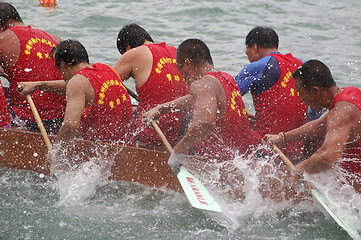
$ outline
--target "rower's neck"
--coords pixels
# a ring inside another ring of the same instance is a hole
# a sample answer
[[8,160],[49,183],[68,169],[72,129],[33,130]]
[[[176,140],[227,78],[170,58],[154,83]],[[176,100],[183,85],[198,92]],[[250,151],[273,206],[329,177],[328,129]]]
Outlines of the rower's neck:
[[336,95],[342,91],[342,89],[337,86],[333,86],[332,88],[331,86],[329,93],[329,98],[328,96],[329,101],[327,105],[327,108],[330,109],[332,105],[334,99]]
[[6,23],[6,30],[8,28],[20,26],[24,26],[26,25],[22,22],[15,21],[11,21],[11,22]]
[[208,63],[204,64],[202,68],[199,72],[199,78],[200,78],[204,75],[209,72],[213,72],[214,70],[214,68],[212,64],[211,64]]

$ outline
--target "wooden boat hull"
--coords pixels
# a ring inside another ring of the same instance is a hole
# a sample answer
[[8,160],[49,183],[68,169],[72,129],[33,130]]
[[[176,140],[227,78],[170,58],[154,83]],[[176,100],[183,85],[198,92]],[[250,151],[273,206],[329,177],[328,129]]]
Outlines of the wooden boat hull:
[[[102,143],[97,143],[80,139],[76,139],[73,146],[67,151],[66,155],[68,159],[76,159],[71,164],[77,164],[87,161],[92,157],[101,158],[107,158],[112,160],[110,180],[134,182],[151,187],[158,188],[164,188],[176,191],[181,191],[181,187],[176,177],[167,164],[169,154],[165,152],[152,150],[141,148]],[[0,167],[5,167],[11,169],[21,169],[34,171],[46,175],[50,175],[50,163],[48,160],[48,151],[41,134],[22,130],[8,129],[0,128]],[[54,135],[49,137],[54,140]]]
[[[162,188],[176,191],[183,192],[179,182],[176,176],[171,170],[167,164],[170,153],[142,148],[94,142],[79,139],[75,139],[74,144],[66,152],[66,159],[70,159],[73,166],[76,166],[93,158],[100,159],[100,161],[112,160],[109,179],[119,181],[134,182],[154,188]],[[35,171],[40,174],[51,175],[47,148],[41,134],[22,130],[0,128],[0,167],[12,169],[19,169]],[[298,183],[292,181],[292,176],[286,166],[276,166],[276,171],[268,165],[259,175],[259,192],[265,198],[270,198],[279,203],[282,199],[291,200],[296,202],[311,198],[308,191],[294,191],[297,187]],[[229,196],[234,199],[242,200],[245,196],[239,183],[243,182],[244,178],[241,172],[234,173],[230,171],[227,164],[223,164],[221,168],[217,170],[222,176],[217,181],[221,189],[229,189]],[[207,165],[204,159],[198,158],[193,158],[201,161],[194,161],[185,165],[188,168],[193,170],[197,174],[205,179],[209,178],[207,182],[215,182],[212,178],[211,173],[206,171]],[[55,136],[49,136],[53,141]],[[199,166],[191,166],[196,163]]]

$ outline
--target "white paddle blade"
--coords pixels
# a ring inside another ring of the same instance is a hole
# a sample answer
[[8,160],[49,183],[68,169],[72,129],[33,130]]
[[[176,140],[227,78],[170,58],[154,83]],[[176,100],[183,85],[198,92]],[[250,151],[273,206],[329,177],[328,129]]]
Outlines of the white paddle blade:
[[314,189],[311,190],[313,197],[317,199],[317,200],[322,206],[332,217],[338,224],[341,227],[354,239],[357,240],[361,240],[361,236],[359,235],[358,231],[354,229],[349,226],[338,216],[336,214],[329,206],[329,204],[327,204],[319,193]]
[[217,212],[222,212],[221,208],[211,195],[199,180],[190,173],[182,166],[181,165],[180,170],[180,171],[177,175],[178,179],[181,184],[184,191],[189,201],[193,207],[205,210]]

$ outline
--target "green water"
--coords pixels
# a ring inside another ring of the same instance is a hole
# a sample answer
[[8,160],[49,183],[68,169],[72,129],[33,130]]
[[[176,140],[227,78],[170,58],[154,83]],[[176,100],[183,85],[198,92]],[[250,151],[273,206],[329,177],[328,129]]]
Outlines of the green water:
[[[129,1],[59,0],[56,8],[39,7],[37,0],[17,0],[11,2],[19,11],[25,23],[58,35],[64,39],[75,38],[82,42],[88,50],[92,63],[101,62],[111,65],[120,57],[115,44],[118,32],[124,24],[135,22],[147,29],[157,43],[163,41],[176,46],[186,39],[195,37],[204,40],[210,48],[216,68],[226,71],[235,76],[248,62],[245,52],[244,39],[247,33],[256,25],[265,25],[273,27],[280,36],[280,51],[284,53],[291,52],[296,56],[305,60],[316,58],[326,63],[331,69],[339,86],[361,86],[359,79],[361,75],[360,61],[361,39],[361,4],[360,0],[344,1],[331,0],[313,1],[299,0],[241,1],[211,1],[177,0],[173,1],[145,0]],[[154,190],[133,184],[117,182],[105,182],[98,179],[85,179],[85,191],[64,202],[59,190],[65,188],[67,184],[77,184],[76,180],[63,183],[49,177],[44,178],[32,172],[0,169],[0,239],[216,239],[349,239],[348,235],[329,217],[314,204],[309,202],[293,206],[287,203],[276,204],[261,200],[254,191],[247,191],[249,200],[242,204],[234,203],[225,216],[206,213],[190,207],[184,195],[160,190]],[[244,100],[249,111],[252,111],[251,97],[246,95]],[[349,202],[361,197],[351,194]],[[129,80],[126,85],[133,87],[133,83]],[[361,226],[361,222],[353,222],[353,225]]]
[[32,172],[24,171],[14,171],[0,169],[1,209],[0,224],[2,228],[0,239],[345,239],[349,237],[334,222],[316,209],[311,207],[307,210],[301,207],[272,210],[262,213],[255,210],[255,214],[240,216],[237,220],[238,227],[234,229],[230,228],[225,220],[219,220],[220,216],[210,215],[199,210],[191,208],[183,195],[177,193],[153,190],[133,184],[117,182],[109,182],[101,184],[97,187],[96,192],[85,201],[63,206],[58,205],[59,195],[54,185],[55,180],[47,177],[41,178]]

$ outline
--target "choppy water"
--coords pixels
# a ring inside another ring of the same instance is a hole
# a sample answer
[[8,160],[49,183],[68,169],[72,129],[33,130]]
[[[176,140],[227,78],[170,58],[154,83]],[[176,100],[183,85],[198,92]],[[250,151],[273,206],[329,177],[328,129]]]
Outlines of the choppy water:
[[[96,177],[92,179],[82,178],[81,175],[58,181],[50,177],[43,177],[31,172],[0,169],[0,239],[220,239],[348,239],[347,234],[340,229],[337,224],[314,204],[308,201],[295,205],[285,202],[276,204],[261,199],[254,189],[258,183],[255,176],[248,175],[246,192],[248,199],[243,203],[231,203],[224,216],[209,214],[190,207],[184,195],[165,191],[158,191],[128,183],[104,181]],[[149,31],[156,42],[164,41],[177,47],[184,39],[196,37],[205,41],[211,50],[216,68],[226,71],[235,76],[248,62],[245,52],[244,39],[247,33],[256,25],[265,25],[273,27],[280,36],[280,49],[281,53],[291,52],[296,56],[305,60],[316,58],[326,63],[331,69],[339,86],[361,86],[359,79],[361,75],[360,62],[361,38],[361,4],[360,0],[340,1],[333,0],[309,1],[304,0],[234,1],[210,1],[178,0],[172,1],[148,0],[126,1],[106,1],[84,0],[80,1],[58,0],[58,8],[49,8],[39,7],[37,0],[18,0],[10,2],[17,7],[25,23],[59,35],[64,39],[75,38],[82,42],[88,50],[92,63],[101,62],[111,65],[120,57],[115,44],[118,32],[123,25],[133,22],[137,23]],[[347,188],[342,188],[343,198],[339,198],[332,188],[328,193],[336,205],[352,212],[353,208],[360,208],[360,197]],[[85,183],[86,192],[78,191],[64,199],[64,194],[70,187],[79,183],[78,177]],[[361,226],[360,218],[351,214],[345,217],[355,226]],[[245,102],[249,110],[252,111],[250,96],[245,96]],[[128,81],[127,84],[132,87],[132,83]]]

